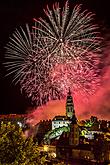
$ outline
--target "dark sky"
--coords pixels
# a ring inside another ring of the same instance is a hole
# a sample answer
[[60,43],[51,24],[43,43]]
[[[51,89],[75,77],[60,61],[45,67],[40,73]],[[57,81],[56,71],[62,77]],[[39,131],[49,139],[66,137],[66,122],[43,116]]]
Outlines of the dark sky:
[[[4,76],[6,72],[2,64],[4,58],[4,54],[5,52],[4,47],[8,41],[9,35],[13,32],[16,27],[22,26],[26,23],[32,24],[32,18],[37,18],[41,16],[43,16],[43,8],[45,8],[47,4],[51,4],[56,1],[54,0],[5,0],[0,0],[0,114],[17,113],[25,113],[25,112],[27,108],[30,104],[25,98],[25,97],[21,95],[18,84],[16,87],[15,85],[11,83],[12,79],[12,77],[11,76],[6,78]],[[83,8],[86,9],[86,8],[90,10],[91,11],[96,13],[96,18],[102,29],[104,28],[105,29],[110,27],[110,9],[109,0],[70,0],[71,5],[73,5],[79,3],[83,4]],[[61,4],[64,4],[64,0],[59,0]]]

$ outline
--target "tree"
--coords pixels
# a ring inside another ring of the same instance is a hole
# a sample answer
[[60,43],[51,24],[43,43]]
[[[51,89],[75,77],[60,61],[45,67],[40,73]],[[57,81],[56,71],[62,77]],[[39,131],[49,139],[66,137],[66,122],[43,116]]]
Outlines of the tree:
[[14,125],[9,122],[10,123],[4,124],[2,121],[0,129],[0,165],[4,165],[2,164],[9,165],[35,165],[44,164],[45,160],[45,156],[41,157],[39,150],[38,152],[38,147],[36,143],[35,144],[32,137],[28,138],[25,137],[21,128]]

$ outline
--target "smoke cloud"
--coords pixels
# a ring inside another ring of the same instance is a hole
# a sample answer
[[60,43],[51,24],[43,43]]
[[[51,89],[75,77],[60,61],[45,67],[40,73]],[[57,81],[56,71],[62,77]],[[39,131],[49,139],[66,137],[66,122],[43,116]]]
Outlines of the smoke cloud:
[[[77,101],[74,97],[74,93],[73,96],[73,100],[74,102],[76,115],[78,119],[81,119],[90,118],[90,116],[97,116],[99,119],[110,120],[110,35],[107,35],[107,37],[105,36],[106,39],[105,44],[106,45],[103,49],[102,56],[101,81],[101,85],[98,89],[96,93],[90,97],[88,101],[83,102],[84,98],[80,96],[77,99]],[[66,100],[66,99],[64,100],[50,101],[45,105],[32,110],[31,113],[29,110],[28,121],[26,121],[30,123],[33,125],[37,124],[40,120],[47,120],[52,119],[57,115],[65,115],[66,111],[66,106],[65,108]]]

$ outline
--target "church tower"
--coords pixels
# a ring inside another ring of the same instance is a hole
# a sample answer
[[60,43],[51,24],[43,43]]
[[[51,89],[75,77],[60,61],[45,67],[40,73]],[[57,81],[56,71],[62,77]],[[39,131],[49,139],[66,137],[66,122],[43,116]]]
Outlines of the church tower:
[[76,124],[76,119],[74,107],[73,98],[72,98],[70,89],[69,87],[69,91],[67,95],[66,106],[66,116],[72,120],[72,122],[75,122]]

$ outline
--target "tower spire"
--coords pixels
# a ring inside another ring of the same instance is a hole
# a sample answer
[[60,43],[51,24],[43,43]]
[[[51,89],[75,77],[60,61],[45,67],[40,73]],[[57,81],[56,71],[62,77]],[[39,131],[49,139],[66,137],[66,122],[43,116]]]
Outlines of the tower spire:
[[68,95],[71,95],[71,91],[69,86],[69,90]]
[[72,121],[76,122],[76,119],[74,106],[73,99],[71,93],[70,87],[69,86],[69,90],[67,94],[66,105],[66,116],[70,118]]

